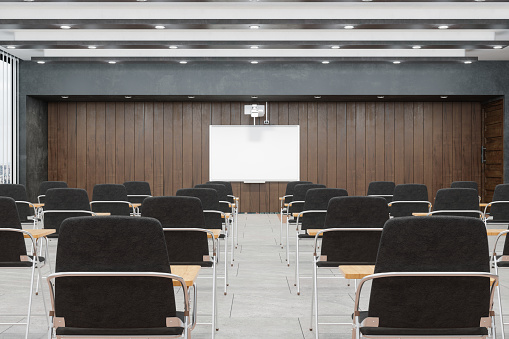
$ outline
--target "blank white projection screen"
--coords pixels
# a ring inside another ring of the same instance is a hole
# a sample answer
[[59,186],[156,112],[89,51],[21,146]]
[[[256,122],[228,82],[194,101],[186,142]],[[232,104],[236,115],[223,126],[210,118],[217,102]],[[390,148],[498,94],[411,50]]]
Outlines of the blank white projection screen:
[[259,182],[276,181],[297,181],[300,177],[300,142],[298,125],[273,126],[253,125],[236,126],[228,125],[210,125],[210,157],[209,161],[210,167],[210,180],[227,181]]

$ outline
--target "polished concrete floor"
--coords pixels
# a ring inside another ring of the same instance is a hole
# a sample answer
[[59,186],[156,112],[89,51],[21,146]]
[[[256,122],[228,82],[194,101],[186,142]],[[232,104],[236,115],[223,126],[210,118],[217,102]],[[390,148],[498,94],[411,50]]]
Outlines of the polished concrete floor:
[[[229,268],[230,284],[227,295],[222,294],[222,279],[218,279],[218,314],[219,330],[216,334],[216,338],[241,339],[254,338],[302,339],[314,338],[314,332],[310,332],[311,287],[311,265],[312,240],[301,240],[301,295],[297,295],[294,283],[295,241],[293,236],[290,243],[292,249],[290,267],[285,263],[285,250],[279,246],[279,220],[276,214],[240,214],[239,219],[239,246],[235,253],[235,265]],[[320,322],[351,322],[350,316],[353,309],[354,287],[344,280],[336,269],[321,269],[323,278],[319,280],[319,306]],[[28,270],[0,270],[0,314],[16,316],[0,317],[0,322],[23,322],[28,299],[29,275]],[[198,324],[192,334],[192,339],[211,338],[210,326],[199,322],[210,322],[211,306],[211,287],[210,270],[203,268],[197,281],[198,291]],[[29,338],[47,338],[47,329],[41,293],[34,298],[32,323]],[[320,338],[351,338],[351,325],[321,325],[319,329]],[[0,339],[24,339],[24,326],[0,326]],[[509,312],[509,269],[501,273],[503,303]],[[57,240],[50,240],[50,257],[53,267]],[[219,265],[217,274],[224,275],[223,265]],[[44,286],[46,299],[49,306],[48,287]],[[48,267],[43,267],[43,274],[48,275]],[[490,237],[491,247],[495,237]]]

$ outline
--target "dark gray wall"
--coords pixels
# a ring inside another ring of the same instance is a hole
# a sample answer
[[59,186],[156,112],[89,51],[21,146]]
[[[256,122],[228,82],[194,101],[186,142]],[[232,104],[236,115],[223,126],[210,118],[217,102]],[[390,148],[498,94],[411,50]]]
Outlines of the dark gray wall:
[[[317,62],[309,63],[261,63],[256,65],[240,62],[191,62],[186,65],[171,63],[119,63],[114,65],[99,63],[47,63],[42,65],[31,62],[22,62],[20,68],[20,104],[19,157],[20,180],[22,184],[28,174],[26,163],[27,156],[32,157],[27,152],[27,136],[32,139],[32,132],[26,122],[28,95],[205,95],[209,96],[262,95],[399,95],[497,95],[504,96],[509,94],[509,62],[478,62],[468,65],[461,63],[404,63],[397,65],[386,63],[333,63],[326,65]],[[509,147],[509,119],[504,119],[504,147]],[[509,151],[504,156],[504,169],[509,166]],[[509,100],[505,100],[505,116],[509,111]],[[509,168],[505,172],[505,181],[509,181]]]
[[26,140],[26,159],[31,159],[26,164],[26,185],[29,201],[37,201],[37,194],[39,185],[42,181],[46,181],[48,177],[48,149],[47,145],[48,139],[48,106],[46,102],[30,97],[26,97],[26,130],[29,136]]

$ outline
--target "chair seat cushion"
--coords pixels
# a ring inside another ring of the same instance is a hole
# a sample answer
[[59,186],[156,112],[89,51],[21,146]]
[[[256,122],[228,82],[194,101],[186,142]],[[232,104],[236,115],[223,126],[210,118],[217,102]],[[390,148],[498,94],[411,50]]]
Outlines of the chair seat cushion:
[[[17,262],[0,262],[0,267],[10,267],[14,268],[27,267],[31,267],[33,263],[31,262],[33,261],[19,261]],[[43,263],[45,260],[45,258],[41,256],[37,258],[39,258],[39,262]],[[30,256],[28,257],[32,260],[34,256]]]
[[373,336],[429,336],[484,336],[488,335],[488,329],[484,327],[462,328],[395,328],[373,327],[361,327],[360,331],[363,335],[368,336],[372,335]]
[[375,265],[375,262],[343,262],[325,261],[318,261],[317,264],[318,267],[336,267],[342,265]]
[[203,262],[171,262],[171,265],[198,265],[202,267],[211,267],[213,266],[213,262],[211,261],[205,261]]
[[314,235],[312,236],[306,233],[307,234],[300,234],[299,233],[298,238],[302,239],[313,238],[314,240],[315,236]]

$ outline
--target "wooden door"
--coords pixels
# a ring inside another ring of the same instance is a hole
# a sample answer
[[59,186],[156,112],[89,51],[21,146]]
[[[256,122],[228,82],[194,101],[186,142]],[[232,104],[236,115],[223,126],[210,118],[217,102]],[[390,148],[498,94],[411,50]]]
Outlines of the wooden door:
[[482,202],[488,202],[492,201],[493,193],[496,185],[503,183],[503,114],[504,110],[503,99],[499,99],[482,105],[483,115],[483,158],[482,175],[483,179]]

